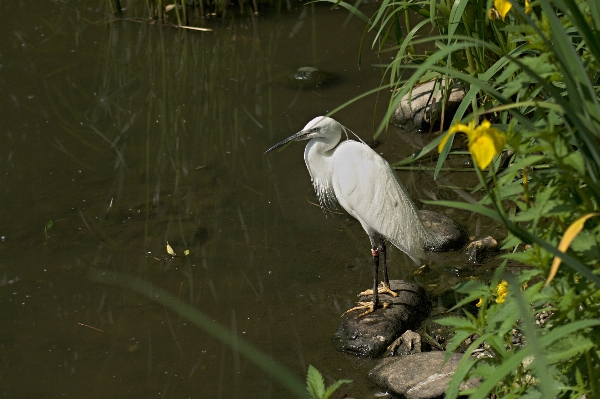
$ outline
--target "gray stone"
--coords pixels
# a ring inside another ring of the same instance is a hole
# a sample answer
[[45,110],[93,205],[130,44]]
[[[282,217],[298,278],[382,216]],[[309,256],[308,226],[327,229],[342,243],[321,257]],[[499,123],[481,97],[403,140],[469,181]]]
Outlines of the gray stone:
[[483,259],[497,250],[498,243],[492,236],[487,236],[473,241],[467,245],[463,252],[463,255],[467,262],[474,263],[482,263]]
[[421,336],[417,333],[410,330],[407,330],[388,347],[389,352],[389,356],[405,356],[410,354],[419,353],[421,352]]
[[[387,302],[391,304],[387,309],[379,308],[374,312],[363,317],[358,318],[359,311],[351,312],[345,315],[341,324],[334,334],[333,340],[336,350],[373,358],[382,355],[393,341],[408,329],[416,329],[430,313],[431,306],[422,287],[400,280],[390,280],[390,288],[397,293],[398,297],[385,294],[379,294],[379,302]],[[371,301],[372,297],[360,297],[360,301]]]
[[420,210],[419,215],[424,225],[427,229],[444,238],[439,245],[426,247],[426,250],[434,252],[441,252],[460,249],[468,240],[468,233],[466,229],[458,223],[447,217],[436,212],[425,210]]
[[[415,87],[403,97],[398,107],[392,117],[392,123],[409,130],[429,130],[433,123],[434,128],[439,128],[442,103],[442,92],[438,83],[436,86],[436,81],[432,80]],[[449,97],[446,103],[446,108],[444,116],[444,123],[447,127],[451,122],[455,112],[465,95],[465,90],[461,85],[457,84],[451,87]]]
[[[367,375],[368,380],[379,388],[399,397],[410,399],[421,399],[442,397],[463,354],[452,354],[444,365],[446,352],[437,352],[426,352],[398,357],[389,357],[381,360]],[[477,386],[477,381],[473,380],[462,384],[461,389],[473,388]]]

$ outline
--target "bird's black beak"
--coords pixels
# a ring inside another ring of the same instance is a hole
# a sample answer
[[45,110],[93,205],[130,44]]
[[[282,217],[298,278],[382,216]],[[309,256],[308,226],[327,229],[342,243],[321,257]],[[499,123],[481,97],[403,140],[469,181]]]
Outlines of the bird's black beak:
[[310,134],[315,132],[315,130],[313,129],[307,129],[309,130],[304,130],[297,133],[276,144],[264,152],[264,154],[265,154],[285,145],[293,141],[303,140],[304,139]]

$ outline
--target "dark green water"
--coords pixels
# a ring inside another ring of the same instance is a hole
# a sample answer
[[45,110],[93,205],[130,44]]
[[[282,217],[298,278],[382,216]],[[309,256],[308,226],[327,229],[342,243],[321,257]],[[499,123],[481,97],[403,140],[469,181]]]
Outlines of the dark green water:
[[[264,12],[258,19],[245,15],[205,23],[213,32],[186,31],[154,24],[111,20],[107,1],[0,2],[4,20],[0,27],[0,115],[0,397],[15,398],[189,398],[278,398],[291,396],[283,386],[225,344],[154,300],[126,289],[91,281],[89,271],[100,269],[120,272],[152,282],[254,345],[303,381],[309,363],[323,372],[327,383],[343,377],[356,381],[342,388],[349,396],[367,398],[379,393],[363,377],[374,362],[335,352],[330,341],[344,311],[355,303],[357,293],[370,285],[369,240],[358,223],[343,216],[327,214],[312,204],[316,201],[302,157],[302,144],[265,156],[264,149],[301,129],[309,120],[378,85],[382,72],[372,65],[380,62],[369,48],[374,36],[367,36],[361,70],[356,64],[363,25],[354,18],[345,26],[348,12],[294,2],[290,10]],[[314,66],[339,73],[343,81],[334,87],[302,91],[279,83],[282,75],[300,66]],[[372,135],[373,96],[339,111],[334,117],[367,140]],[[430,138],[407,134],[392,127],[377,150],[392,162],[408,155]],[[434,254],[432,262],[440,271],[423,283],[437,296],[461,279],[446,267],[455,258]],[[426,198],[437,187],[428,174],[401,174],[414,198]],[[390,251],[391,278],[410,278],[416,266],[397,250]],[[167,240],[180,257],[164,262]],[[451,214],[476,229],[477,220],[466,215]],[[370,15],[377,5],[372,3],[363,10]],[[54,225],[45,234],[44,227],[51,219]],[[127,14],[145,16],[142,9]]]

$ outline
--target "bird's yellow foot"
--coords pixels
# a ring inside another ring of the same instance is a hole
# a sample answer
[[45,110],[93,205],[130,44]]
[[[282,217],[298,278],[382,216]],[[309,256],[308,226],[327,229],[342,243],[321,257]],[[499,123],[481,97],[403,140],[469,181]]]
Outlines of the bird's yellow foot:
[[[381,282],[381,286],[379,287],[378,288],[378,293],[381,294],[385,293],[397,298],[398,294],[396,292],[392,291],[388,285],[387,283]],[[372,289],[368,289],[368,290],[362,292],[357,295],[360,296],[358,297],[363,296],[373,295],[373,291]]]
[[[342,317],[348,313],[353,311],[366,309],[366,311],[358,315],[358,319],[368,314],[375,312],[376,308],[374,303],[371,301],[369,302],[358,302],[358,306],[357,306],[346,311],[342,316]],[[381,307],[384,309],[388,308],[390,305],[390,303],[384,302],[380,302]]]

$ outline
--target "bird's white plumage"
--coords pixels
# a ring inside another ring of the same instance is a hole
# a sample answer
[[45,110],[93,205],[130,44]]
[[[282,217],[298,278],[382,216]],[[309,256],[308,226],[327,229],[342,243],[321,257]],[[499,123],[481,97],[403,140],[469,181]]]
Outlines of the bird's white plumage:
[[345,141],[336,148],[335,154],[331,159],[331,173],[333,189],[337,200],[344,209],[359,221],[370,237],[378,233],[384,236],[393,244],[412,258],[415,262],[424,257],[423,248],[426,238],[426,231],[421,222],[415,207],[397,179],[396,174],[385,160],[365,144],[354,141]]
[[307,124],[303,130],[304,134],[300,139],[310,139],[305,150],[304,157],[318,197],[323,206],[330,207],[333,202],[337,202],[351,215],[358,220],[369,236],[374,248],[377,233],[383,236],[417,263],[424,255],[423,247],[437,240],[422,224],[415,206],[404,189],[396,174],[384,159],[364,143],[351,140],[347,140],[338,145],[344,127],[333,119],[326,117],[317,117]]

